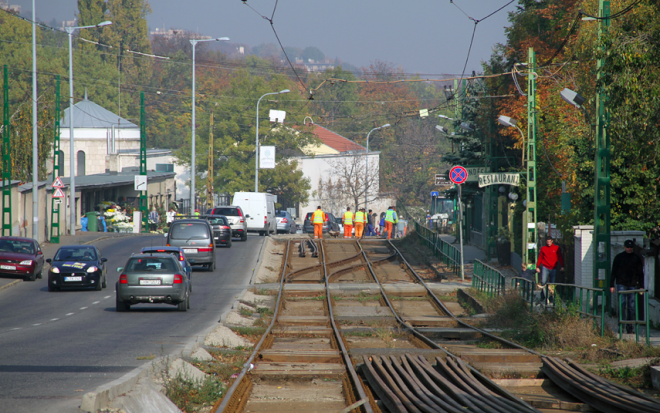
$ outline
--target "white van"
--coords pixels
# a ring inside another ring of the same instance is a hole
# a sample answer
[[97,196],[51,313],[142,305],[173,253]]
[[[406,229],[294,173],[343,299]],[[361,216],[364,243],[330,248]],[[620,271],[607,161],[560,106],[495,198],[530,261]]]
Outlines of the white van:
[[268,193],[242,192],[236,192],[233,199],[232,205],[236,205],[241,207],[246,217],[248,232],[257,232],[261,235],[268,235],[276,232],[277,220],[276,222],[275,208],[276,196]]

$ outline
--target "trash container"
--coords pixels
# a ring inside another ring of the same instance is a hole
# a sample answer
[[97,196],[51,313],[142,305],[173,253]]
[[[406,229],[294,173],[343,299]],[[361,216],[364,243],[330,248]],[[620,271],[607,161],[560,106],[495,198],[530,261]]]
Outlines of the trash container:
[[92,211],[85,214],[85,215],[88,219],[87,228],[88,226],[88,231],[93,232],[97,232],[98,228],[98,219],[99,213],[96,211]]

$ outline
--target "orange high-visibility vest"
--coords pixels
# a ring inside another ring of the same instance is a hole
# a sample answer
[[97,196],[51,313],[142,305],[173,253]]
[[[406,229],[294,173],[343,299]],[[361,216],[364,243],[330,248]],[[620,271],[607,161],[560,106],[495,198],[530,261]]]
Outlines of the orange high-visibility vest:
[[318,209],[313,213],[312,218],[313,225],[314,224],[322,224],[325,220],[325,215],[323,211]]

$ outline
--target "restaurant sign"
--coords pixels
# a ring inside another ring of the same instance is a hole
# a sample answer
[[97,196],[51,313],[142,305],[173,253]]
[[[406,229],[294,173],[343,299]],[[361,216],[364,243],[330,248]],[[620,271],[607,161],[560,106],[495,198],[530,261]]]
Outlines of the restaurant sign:
[[493,173],[483,174],[483,173],[478,175],[478,183],[479,187],[483,187],[493,185],[508,185],[519,186],[520,178],[520,173]]

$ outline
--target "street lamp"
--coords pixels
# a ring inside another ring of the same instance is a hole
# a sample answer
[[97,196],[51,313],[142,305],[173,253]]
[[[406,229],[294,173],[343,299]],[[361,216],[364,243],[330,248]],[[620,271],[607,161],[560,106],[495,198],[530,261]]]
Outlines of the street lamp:
[[391,126],[389,123],[373,129],[369,131],[368,135],[367,133],[366,143],[365,162],[366,166],[365,173],[365,211],[367,211],[368,213],[367,206],[368,184],[368,163],[369,141],[369,136],[372,132],[376,130],[380,130]]
[[72,51],[72,35],[75,30],[105,26],[113,24],[111,21],[104,21],[95,25],[66,27],[66,31],[68,35],[69,47],[69,82],[70,104],[69,110],[70,148],[70,232],[71,235],[75,235],[76,217],[75,188],[75,174],[76,176],[75,165],[76,162],[74,144],[74,129],[73,122],[74,118],[73,113],[74,109],[73,74]]
[[290,93],[290,89],[285,89],[278,92],[267,93],[260,97],[257,104],[256,115],[256,132],[255,155],[255,193],[259,192],[258,187],[258,180],[259,158],[259,141],[258,137],[259,133],[259,106],[261,99],[266,96],[271,95]]
[[518,121],[507,116],[501,115],[498,118],[498,122],[502,125],[508,127],[514,127],[520,132],[522,140],[522,153],[521,164],[524,164],[525,149],[524,144],[525,139],[524,135],[522,131],[517,125]]
[[191,179],[190,196],[190,208],[189,215],[193,215],[195,206],[195,175],[196,171],[195,162],[195,124],[196,120],[195,115],[195,56],[196,44],[200,42],[221,41],[226,41],[231,40],[227,37],[220,37],[222,38],[200,39],[190,39],[190,43],[192,44],[192,138],[191,161],[190,175]]

